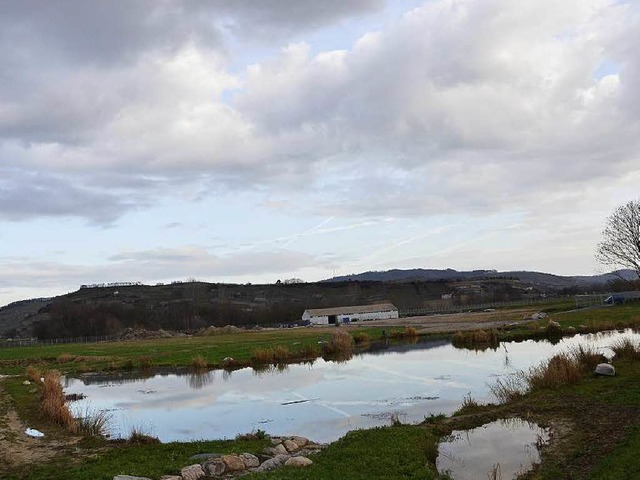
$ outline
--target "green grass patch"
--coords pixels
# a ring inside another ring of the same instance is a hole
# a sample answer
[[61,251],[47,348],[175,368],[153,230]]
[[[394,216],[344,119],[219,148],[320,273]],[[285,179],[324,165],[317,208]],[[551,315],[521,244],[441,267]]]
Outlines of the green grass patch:
[[624,443],[604,459],[591,477],[594,480],[636,480],[640,478],[640,462],[639,458],[640,450],[640,425],[635,425],[632,430],[631,433]]
[[438,439],[427,428],[402,425],[349,432],[346,436],[328,446],[322,453],[311,457],[315,464],[303,469],[298,469],[283,467],[269,473],[248,475],[247,479],[273,479],[292,480],[296,479],[321,480],[332,479],[355,480],[384,479],[418,479],[431,480],[448,478],[437,473],[434,465],[437,454]]
[[113,446],[106,452],[84,460],[74,461],[68,458],[59,458],[45,465],[34,464],[30,467],[24,467],[21,472],[10,473],[5,480],[55,480],[64,478],[70,480],[111,480],[115,475],[122,474],[155,478],[159,478],[163,475],[179,474],[180,469],[196,462],[188,460],[194,454],[215,452],[223,454],[249,452],[257,453],[267,446],[268,440],[224,440],[180,443],[130,445],[124,444]]

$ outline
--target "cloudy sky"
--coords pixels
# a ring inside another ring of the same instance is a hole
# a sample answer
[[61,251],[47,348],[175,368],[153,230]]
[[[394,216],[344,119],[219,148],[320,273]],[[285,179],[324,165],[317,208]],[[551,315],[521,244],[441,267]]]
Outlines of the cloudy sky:
[[84,283],[123,281],[163,282],[190,278],[222,282],[268,282],[297,276],[309,281],[355,272],[393,268],[526,269],[562,274],[591,274],[601,270],[593,256],[606,216],[618,205],[640,195],[640,7],[634,2],[603,0],[304,0],[25,0],[0,2],[0,305],[18,299],[64,293]]

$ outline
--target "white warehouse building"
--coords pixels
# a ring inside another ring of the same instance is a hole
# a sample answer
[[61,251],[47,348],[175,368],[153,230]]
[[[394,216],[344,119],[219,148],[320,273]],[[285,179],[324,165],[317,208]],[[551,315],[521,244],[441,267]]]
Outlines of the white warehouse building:
[[309,321],[310,323],[319,325],[347,323],[358,321],[389,319],[395,319],[399,317],[397,308],[392,303],[385,303],[383,304],[378,304],[358,306],[352,306],[305,310],[302,316],[302,321]]

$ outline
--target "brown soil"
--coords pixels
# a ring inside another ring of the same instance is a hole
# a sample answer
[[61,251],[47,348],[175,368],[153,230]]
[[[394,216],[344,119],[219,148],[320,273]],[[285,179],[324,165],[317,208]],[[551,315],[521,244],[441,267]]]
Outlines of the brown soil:
[[0,375],[0,411],[2,415],[0,422],[0,479],[2,474],[14,471],[24,465],[42,463],[62,453],[68,447],[76,443],[80,439],[77,437],[69,437],[62,439],[54,439],[46,437],[36,438],[26,435],[25,431],[27,427],[20,419],[3,387],[3,380]]
[[452,333],[465,330],[488,329],[503,327],[513,323],[524,323],[532,321],[531,316],[537,311],[530,308],[524,309],[480,312],[475,312],[448,314],[425,316],[406,317],[394,319],[368,321],[354,324],[360,326],[377,326],[381,327],[398,326],[414,327],[421,333]]

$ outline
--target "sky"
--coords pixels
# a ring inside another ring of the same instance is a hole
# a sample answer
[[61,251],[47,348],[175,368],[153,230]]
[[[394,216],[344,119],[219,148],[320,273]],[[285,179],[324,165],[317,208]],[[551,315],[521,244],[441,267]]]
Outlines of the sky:
[[269,283],[290,278],[312,281],[339,275],[394,268],[533,270],[565,275],[592,274],[610,270],[595,263],[594,253],[607,217],[617,206],[640,196],[640,6],[634,1],[588,0],[327,0],[310,2],[305,0],[23,0],[0,2],[0,303],[72,292],[82,284],[139,281],[150,284],[190,279],[216,282]]

